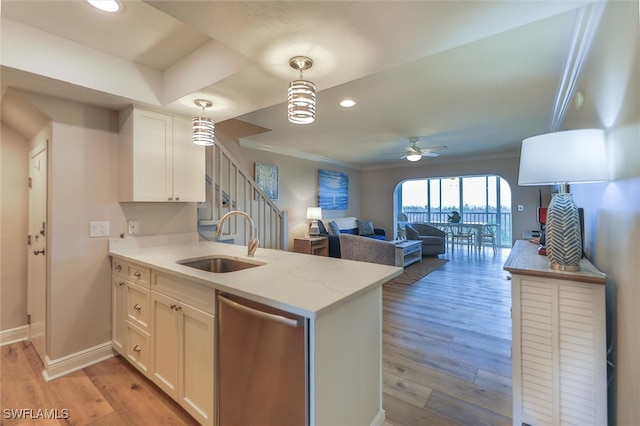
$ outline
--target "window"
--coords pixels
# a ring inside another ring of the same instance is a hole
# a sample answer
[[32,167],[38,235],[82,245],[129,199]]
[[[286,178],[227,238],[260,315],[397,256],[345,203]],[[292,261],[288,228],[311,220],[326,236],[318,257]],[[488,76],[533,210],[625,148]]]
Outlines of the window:
[[462,217],[462,222],[484,222],[497,224],[497,236],[500,247],[508,247],[512,246],[511,197],[510,185],[503,179],[492,174],[484,176],[450,177],[434,178],[411,180],[400,183],[396,188],[398,209],[397,213],[404,213],[407,217],[409,222],[423,222],[432,223],[445,222],[452,211],[457,211]]

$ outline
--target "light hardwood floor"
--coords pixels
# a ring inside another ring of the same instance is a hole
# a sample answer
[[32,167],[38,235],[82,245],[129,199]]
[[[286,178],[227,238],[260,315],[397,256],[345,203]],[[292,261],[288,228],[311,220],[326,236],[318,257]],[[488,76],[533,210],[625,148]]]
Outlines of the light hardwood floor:
[[[447,264],[411,286],[397,285],[384,285],[383,346],[383,373],[384,389],[383,402],[387,418],[386,425],[507,425],[511,423],[510,316],[510,286],[502,267],[509,250],[499,250],[495,256],[490,249],[469,255],[463,246],[440,257],[451,259]],[[21,342],[2,347],[0,378],[0,425],[128,425],[191,425],[196,423],[186,412],[118,356],[58,379],[45,383],[41,375],[42,364],[30,344]],[[38,415],[37,409],[58,410],[55,414],[63,418],[67,409],[69,417],[51,421],[8,418],[6,409],[32,409],[32,415]]]
[[491,248],[469,254],[464,245],[442,256],[451,260],[411,286],[385,284],[383,294],[383,374],[384,388],[383,403],[389,425],[511,425],[511,350],[510,283],[502,266],[509,252],[506,248],[494,255]]

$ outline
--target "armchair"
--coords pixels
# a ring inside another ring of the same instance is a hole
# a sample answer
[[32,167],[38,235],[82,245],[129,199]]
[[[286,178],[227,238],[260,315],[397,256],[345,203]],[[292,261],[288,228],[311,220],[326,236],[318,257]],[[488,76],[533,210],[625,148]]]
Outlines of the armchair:
[[422,243],[422,254],[425,255],[437,256],[439,254],[444,254],[446,247],[446,233],[430,225],[423,223],[407,223],[405,227],[406,231],[407,240],[420,240]]

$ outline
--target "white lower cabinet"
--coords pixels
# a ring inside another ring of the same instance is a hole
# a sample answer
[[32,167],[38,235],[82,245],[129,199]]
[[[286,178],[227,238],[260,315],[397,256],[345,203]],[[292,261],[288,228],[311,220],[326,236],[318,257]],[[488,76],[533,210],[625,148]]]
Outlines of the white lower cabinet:
[[[201,424],[208,425],[215,423],[214,408],[214,376],[215,368],[214,347],[215,325],[213,314],[196,308],[175,297],[153,290],[151,290],[151,327],[152,331],[151,366],[150,378],[165,392],[174,399]],[[171,281],[165,277],[162,281],[165,285]],[[211,288],[211,299],[216,296]],[[182,280],[177,282],[178,286],[183,284]]]
[[149,277],[150,273],[149,269],[135,264],[114,260],[112,267],[112,348],[126,358],[137,368],[146,375],[148,371],[150,356],[149,335]]
[[504,268],[512,273],[512,353],[513,425],[607,425],[606,319],[605,314],[605,276],[598,271],[585,258],[581,262],[581,272],[569,273],[549,270],[545,260],[534,251],[536,247],[527,242],[515,246]]
[[126,352],[127,338],[126,298],[126,282],[115,275],[112,278],[112,348],[124,356]]
[[156,272],[136,264],[114,259],[112,265],[112,347],[136,368],[176,401],[202,425],[215,425],[215,358],[214,354],[215,330],[215,292],[212,288]]

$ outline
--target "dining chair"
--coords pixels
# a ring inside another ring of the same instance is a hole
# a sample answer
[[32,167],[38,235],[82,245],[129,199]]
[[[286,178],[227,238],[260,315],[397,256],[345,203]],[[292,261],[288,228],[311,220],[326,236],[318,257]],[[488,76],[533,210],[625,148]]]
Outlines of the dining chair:
[[490,244],[493,249],[494,254],[498,253],[497,252],[497,246],[496,239],[495,230],[493,225],[484,225],[478,235],[478,239],[477,244],[484,249],[484,247]]
[[473,247],[474,243],[475,231],[473,227],[461,225],[462,226],[455,226],[451,227],[452,248],[456,243],[461,244],[463,243],[467,245],[468,251]]

